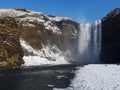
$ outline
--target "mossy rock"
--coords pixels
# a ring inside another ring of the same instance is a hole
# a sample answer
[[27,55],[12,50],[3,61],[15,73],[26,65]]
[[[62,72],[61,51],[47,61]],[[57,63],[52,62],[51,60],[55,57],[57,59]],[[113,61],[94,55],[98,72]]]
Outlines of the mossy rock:
[[7,52],[4,47],[4,46],[0,44],[0,62],[4,60],[7,60],[8,56],[7,57]]
[[1,18],[0,21],[0,69],[4,69],[8,68],[7,69],[11,68],[15,68],[20,67],[20,66],[23,62],[22,57],[23,57],[23,53],[24,54],[19,41],[20,29],[19,23],[13,18],[9,17],[3,17],[5,18]]

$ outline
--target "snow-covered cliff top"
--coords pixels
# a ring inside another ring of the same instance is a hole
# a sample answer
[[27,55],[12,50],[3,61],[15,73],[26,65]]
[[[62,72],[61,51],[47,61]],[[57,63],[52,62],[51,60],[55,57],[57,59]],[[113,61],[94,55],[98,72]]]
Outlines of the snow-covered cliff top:
[[56,26],[55,26],[54,22],[59,22],[63,20],[71,20],[69,18],[65,17],[54,17],[56,16],[52,17],[48,15],[46,15],[40,12],[35,12],[24,9],[0,9],[0,17],[7,17],[5,16],[14,17],[15,18],[21,22],[25,23],[22,25],[27,26],[34,26],[33,22],[34,23],[36,23],[41,24],[39,23],[43,24],[46,30],[52,30],[52,31],[57,33],[61,33],[59,28]]
[[[46,17],[47,18],[52,21],[60,21],[64,19],[65,20],[66,19],[67,20],[71,20],[69,18],[65,17],[52,17],[48,15],[49,16],[42,14],[44,13],[39,12],[35,12],[24,9],[0,9],[0,17],[3,17],[8,16],[13,17],[26,16],[36,17],[37,19],[36,15],[37,16],[40,18],[39,16],[41,16],[41,20],[43,17],[42,16]],[[31,19],[33,19],[32,17]]]

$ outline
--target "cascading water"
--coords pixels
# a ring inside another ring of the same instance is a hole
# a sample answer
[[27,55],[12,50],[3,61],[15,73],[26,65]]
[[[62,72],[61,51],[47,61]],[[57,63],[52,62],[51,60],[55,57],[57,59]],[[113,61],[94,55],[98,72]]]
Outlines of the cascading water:
[[101,21],[96,21],[92,23],[80,24],[79,38],[78,53],[78,62],[81,63],[97,63],[99,62],[99,58],[101,46]]

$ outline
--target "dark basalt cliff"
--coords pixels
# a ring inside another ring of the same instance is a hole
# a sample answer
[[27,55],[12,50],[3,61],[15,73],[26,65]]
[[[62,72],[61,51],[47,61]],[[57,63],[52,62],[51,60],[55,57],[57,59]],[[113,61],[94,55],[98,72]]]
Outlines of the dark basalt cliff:
[[120,8],[116,8],[116,9],[112,11],[108,14],[102,19],[102,44],[101,57],[101,61],[105,63],[120,63]]
[[20,67],[22,62],[23,62],[22,59],[23,55],[23,51],[20,45],[19,38],[19,32],[20,34],[19,30],[19,26],[17,21],[13,18],[7,17],[3,17],[5,18],[0,18],[0,69],[11,68],[16,68]]

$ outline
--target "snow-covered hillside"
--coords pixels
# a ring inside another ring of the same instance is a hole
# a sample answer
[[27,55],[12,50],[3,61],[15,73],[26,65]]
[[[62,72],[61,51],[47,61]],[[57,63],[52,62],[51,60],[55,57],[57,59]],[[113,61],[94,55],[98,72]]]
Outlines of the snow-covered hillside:
[[53,90],[120,90],[120,65],[112,64],[114,65],[110,64],[105,64],[107,65],[99,64],[92,64],[90,65],[86,65],[82,67],[78,67],[78,69],[80,69],[75,72],[76,74],[75,78],[73,79],[71,84],[70,87],[69,87],[65,89],[59,89],[57,88]]

